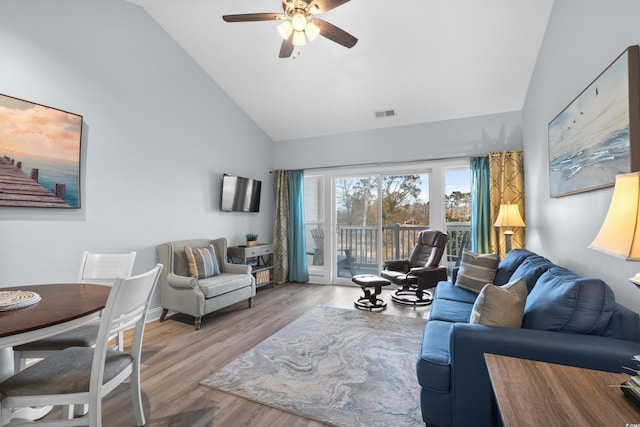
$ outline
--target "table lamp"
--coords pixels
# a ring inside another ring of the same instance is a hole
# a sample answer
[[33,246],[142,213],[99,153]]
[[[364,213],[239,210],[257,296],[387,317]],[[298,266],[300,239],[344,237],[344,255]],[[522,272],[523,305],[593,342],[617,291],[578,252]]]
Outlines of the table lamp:
[[[599,232],[589,247],[604,253],[631,261],[640,261],[640,171],[616,176],[615,186],[608,212]],[[640,286],[640,274],[636,274],[634,278],[628,279],[633,283]]]
[[[525,227],[525,225],[518,208],[517,204],[506,203],[508,204],[501,204],[498,216],[494,226],[499,227]],[[512,237],[514,233],[511,229],[506,229],[503,233],[505,236],[505,247],[506,253],[510,252],[512,248]]]

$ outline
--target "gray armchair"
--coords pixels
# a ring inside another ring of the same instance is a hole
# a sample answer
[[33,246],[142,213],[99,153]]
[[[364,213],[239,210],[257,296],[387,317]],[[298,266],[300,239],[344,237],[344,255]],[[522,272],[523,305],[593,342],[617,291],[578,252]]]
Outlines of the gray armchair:
[[[246,299],[250,308],[252,304],[252,300],[256,293],[255,279],[251,273],[251,267],[247,265],[234,264],[227,262],[227,242],[225,237],[213,240],[198,239],[169,242],[159,245],[157,249],[159,260],[164,266],[160,279],[161,300],[162,312],[160,321],[164,321],[169,310],[187,314],[195,317],[195,326],[196,330],[200,328],[202,316]],[[220,270],[220,274],[202,279],[191,277],[185,247],[200,248],[206,247],[210,244],[214,246],[217,260]]]

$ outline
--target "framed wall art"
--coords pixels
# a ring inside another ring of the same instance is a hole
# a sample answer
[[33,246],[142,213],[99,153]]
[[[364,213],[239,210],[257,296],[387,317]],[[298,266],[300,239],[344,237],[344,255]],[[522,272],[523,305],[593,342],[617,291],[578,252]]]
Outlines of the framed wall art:
[[639,51],[638,46],[630,46],[621,54],[585,89],[559,114],[548,124],[550,197],[558,197],[615,185],[615,175],[640,170],[640,81]]
[[80,208],[80,155],[82,128],[82,116],[54,108],[0,94],[0,206],[62,208]]

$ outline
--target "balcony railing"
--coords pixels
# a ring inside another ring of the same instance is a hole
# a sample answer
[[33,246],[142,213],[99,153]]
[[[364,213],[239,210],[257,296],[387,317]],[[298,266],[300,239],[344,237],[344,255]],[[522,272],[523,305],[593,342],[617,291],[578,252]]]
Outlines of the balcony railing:
[[[338,234],[338,249],[340,254],[349,254],[354,268],[358,273],[369,273],[377,270],[378,233],[376,226],[340,226]],[[419,231],[429,228],[424,226],[397,225],[382,227],[382,253],[380,258],[383,262],[390,259],[404,259],[408,258],[415,244]],[[446,225],[449,238],[446,255],[446,262],[448,266],[452,266],[460,254],[463,233],[470,230],[470,222],[448,222]]]

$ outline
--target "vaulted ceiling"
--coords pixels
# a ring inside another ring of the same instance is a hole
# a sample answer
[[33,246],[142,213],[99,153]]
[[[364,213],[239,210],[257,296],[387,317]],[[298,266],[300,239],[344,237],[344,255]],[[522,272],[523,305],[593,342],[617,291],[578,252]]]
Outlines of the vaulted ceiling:
[[[158,23],[274,141],[278,141],[453,119],[521,110],[554,0],[352,0],[319,16],[358,38],[357,44],[350,50],[321,36],[297,50],[293,58],[280,59],[278,55],[282,41],[276,29],[279,21],[228,23],[222,20],[223,15],[262,12],[282,13],[282,0],[127,0],[143,7]],[[375,111],[395,110],[393,117],[376,118]]]

